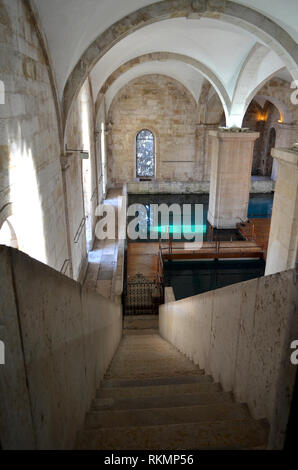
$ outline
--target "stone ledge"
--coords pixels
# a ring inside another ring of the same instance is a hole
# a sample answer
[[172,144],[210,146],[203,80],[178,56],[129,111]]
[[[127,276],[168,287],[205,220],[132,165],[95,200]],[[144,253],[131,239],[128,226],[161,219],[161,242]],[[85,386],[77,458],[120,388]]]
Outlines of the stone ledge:
[[[161,182],[155,181],[153,182],[129,182],[126,186],[128,194],[209,194],[210,188],[210,181],[192,182]],[[259,193],[269,193],[274,191],[275,182],[269,178],[265,178],[256,180],[252,176],[251,182],[250,193],[254,194]]]
[[225,140],[235,140],[237,139],[245,141],[255,140],[260,137],[260,133],[253,131],[244,129],[240,129],[236,131],[235,130],[221,129],[216,130],[210,130],[209,132],[209,136],[213,137],[217,137],[218,139]]
[[272,155],[275,159],[280,161],[291,165],[298,166],[298,148],[273,148],[272,151]]

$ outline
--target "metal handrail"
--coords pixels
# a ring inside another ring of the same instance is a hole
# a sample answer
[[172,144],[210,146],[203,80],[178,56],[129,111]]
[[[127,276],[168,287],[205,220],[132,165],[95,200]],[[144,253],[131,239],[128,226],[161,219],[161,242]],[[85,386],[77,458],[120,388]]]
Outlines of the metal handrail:
[[95,198],[97,191],[98,188],[96,186],[92,194],[90,201],[93,201],[94,197]]
[[61,269],[60,272],[60,273],[64,275],[65,274],[70,263],[70,259],[65,259]]
[[162,303],[164,300],[164,263],[163,259],[162,252],[161,240],[160,240],[158,256],[158,271],[156,275],[156,284],[159,290]]
[[78,243],[82,233],[82,231],[85,225],[86,221],[86,217],[83,217],[80,224],[78,229],[74,238],[74,243],[76,244]]
[[[214,247],[217,252],[219,252],[221,249],[226,250],[230,248],[229,246],[222,246],[223,243],[228,243],[228,241],[222,241],[218,240],[216,241],[208,242],[206,243],[211,243],[213,244],[212,247],[206,247],[206,249],[210,249]],[[183,251],[183,248],[178,246],[174,246],[172,249],[172,253],[174,251]],[[237,245],[237,248],[242,249],[248,248],[246,247],[248,246],[244,244],[242,245]],[[200,249],[204,249],[204,245],[203,247]],[[248,239],[247,242],[250,242]],[[162,255],[163,256],[164,256],[163,252]],[[242,242],[245,243],[245,241]],[[258,246],[262,247],[259,245],[258,245]],[[184,250],[187,251],[187,250],[188,249]]]
[[208,237],[209,241],[213,241],[214,233],[214,226],[210,224],[208,226]]
[[249,241],[256,241],[255,229],[255,225],[249,218],[248,220],[245,224],[245,222],[240,222],[246,226],[250,225],[251,231],[250,235],[247,237]]

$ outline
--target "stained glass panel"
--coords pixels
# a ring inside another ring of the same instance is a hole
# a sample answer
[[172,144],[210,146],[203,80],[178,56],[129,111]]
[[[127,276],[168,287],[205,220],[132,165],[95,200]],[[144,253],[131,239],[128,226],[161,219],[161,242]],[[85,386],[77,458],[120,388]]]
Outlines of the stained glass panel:
[[148,130],[143,130],[138,133],[136,141],[136,171],[137,177],[154,177],[155,168],[154,155],[154,137],[152,133]]

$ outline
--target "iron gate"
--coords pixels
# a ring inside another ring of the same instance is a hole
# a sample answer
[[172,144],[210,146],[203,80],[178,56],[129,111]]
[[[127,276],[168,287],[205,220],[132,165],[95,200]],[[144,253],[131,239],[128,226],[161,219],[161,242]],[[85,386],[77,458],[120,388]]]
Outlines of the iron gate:
[[162,291],[156,282],[147,278],[141,274],[137,274],[136,276],[127,280],[124,293],[124,315],[151,315],[158,314],[158,309],[160,304],[163,303],[163,296]]

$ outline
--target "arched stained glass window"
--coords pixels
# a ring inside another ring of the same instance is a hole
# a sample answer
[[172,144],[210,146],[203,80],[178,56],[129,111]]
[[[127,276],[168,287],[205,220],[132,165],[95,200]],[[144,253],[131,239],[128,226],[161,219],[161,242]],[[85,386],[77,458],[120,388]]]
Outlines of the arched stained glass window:
[[155,149],[154,136],[152,132],[146,129],[140,131],[137,135],[136,140],[136,177],[154,177],[155,173]]

